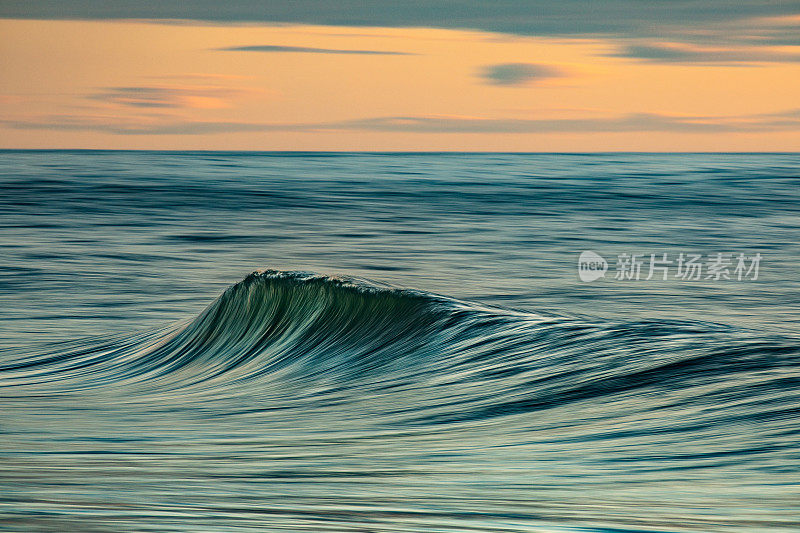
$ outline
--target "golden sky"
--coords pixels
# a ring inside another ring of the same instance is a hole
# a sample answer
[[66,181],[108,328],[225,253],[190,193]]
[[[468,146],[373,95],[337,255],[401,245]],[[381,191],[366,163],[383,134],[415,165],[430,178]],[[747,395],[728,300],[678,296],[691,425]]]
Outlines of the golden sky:
[[[524,36],[483,30],[226,22],[130,20],[53,20],[0,18],[0,148],[37,148],[285,150],[646,151],[798,151],[800,143],[800,44],[787,39],[759,42],[664,37],[653,43],[640,37],[597,34]],[[782,16],[713,26],[719,36],[742,27],[761,28],[759,35],[774,35],[782,29],[800,27],[800,16]]]

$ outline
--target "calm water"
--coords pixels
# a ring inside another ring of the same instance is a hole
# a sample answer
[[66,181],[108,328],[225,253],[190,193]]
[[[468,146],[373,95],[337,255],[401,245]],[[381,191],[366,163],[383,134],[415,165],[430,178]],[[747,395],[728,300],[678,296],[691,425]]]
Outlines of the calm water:
[[[0,531],[237,531],[472,532],[797,531],[800,526],[800,154],[670,155],[336,154],[0,151]],[[590,250],[608,260],[606,276],[587,283],[578,278],[578,256]],[[700,256],[701,279],[678,277],[680,256]],[[643,261],[639,278],[621,275],[620,254],[635,254]],[[728,262],[719,280],[708,267],[719,253]],[[651,253],[672,262],[650,276]],[[749,272],[736,271],[740,253]]]

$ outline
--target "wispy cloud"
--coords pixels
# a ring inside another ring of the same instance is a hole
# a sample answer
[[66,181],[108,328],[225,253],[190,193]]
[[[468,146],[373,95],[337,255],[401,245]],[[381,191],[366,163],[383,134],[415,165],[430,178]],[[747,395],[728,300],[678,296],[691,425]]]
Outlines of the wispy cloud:
[[193,121],[167,115],[155,115],[121,118],[117,116],[97,114],[11,118],[0,122],[8,126],[22,129],[84,130],[124,135],[198,135],[222,133],[280,131],[315,132],[357,131],[456,134],[510,134],[644,132],[709,133],[737,133],[783,131],[800,131],[800,110],[796,109],[777,113],[720,117],[683,115],[679,116],[645,113],[596,118],[546,119],[517,119],[432,116],[412,116],[378,117],[335,122],[315,123],[256,123],[216,121]]
[[[80,131],[90,131],[120,135],[201,135],[223,133],[250,132],[261,132],[270,130],[269,125],[252,123],[217,121],[198,121],[167,114],[124,116],[96,113],[65,114],[36,117],[19,118],[0,121],[0,123],[18,129]],[[276,129],[285,130],[281,127]]]
[[652,37],[670,31],[691,35],[696,34],[698,29],[720,24],[758,18],[766,21],[800,14],[800,4],[795,0],[694,0],[656,1],[606,0],[589,4],[584,0],[476,0],[469,2],[446,0],[431,0],[424,2],[389,2],[385,0],[296,0],[289,2],[258,2],[251,0],[228,0],[224,2],[197,0],[186,2],[144,2],[131,0],[27,0],[0,2],[0,17],[11,18],[74,19],[178,19],[223,22],[269,22],[314,24],[338,26],[463,28],[526,35],[582,35],[622,37]]
[[[295,0],[291,2],[258,2],[251,0],[228,0],[222,3],[206,0],[183,2],[143,2],[131,0],[13,0],[0,3],[0,18],[65,19],[134,19],[185,24],[211,23],[215,24],[264,23],[365,27],[397,27],[465,29],[511,35],[603,39],[619,47],[617,55],[652,62],[715,65],[797,62],[799,53],[779,47],[800,47],[800,3],[796,0],[606,0],[589,4],[584,0],[475,0],[468,2],[449,0],[432,0],[425,2],[388,2],[384,0]],[[247,52],[381,55],[414,55],[405,52],[364,49],[339,49],[267,44],[221,48],[216,50]]]
[[217,84],[226,82],[253,79],[252,75],[215,74],[209,73],[196,73],[185,73],[162,75],[150,76],[149,79],[179,81],[186,83],[196,83]]
[[612,54],[614,56],[635,58],[658,63],[702,64],[755,64],[767,62],[800,62],[800,53],[766,50],[759,48],[721,48],[699,47],[678,43],[654,43],[650,44],[625,45],[618,53]]
[[497,119],[489,118],[425,116],[421,117],[382,117],[345,122],[329,126],[333,128],[384,131],[430,133],[585,133],[620,132],[658,132],[713,133],[750,132],[786,130],[800,131],[800,110],[790,110],[778,113],[734,116],[712,116],[668,115],[652,113],[636,113],[609,117],[556,119]]
[[731,126],[714,120],[703,120],[692,117],[676,117],[643,113],[604,118],[550,119],[505,119],[458,117],[384,117],[352,121],[338,124],[340,129],[361,129],[370,131],[432,133],[559,133],[655,131],[708,132],[731,131]]
[[[616,56],[663,64],[690,64],[711,66],[746,65],[800,61],[800,3],[796,0],[640,0],[605,0],[588,7],[586,0],[474,0],[470,2],[439,0],[400,3],[381,0],[343,0],[335,4],[325,0],[297,0],[290,2],[255,2],[251,0],[228,0],[222,3],[205,0],[185,2],[140,2],[132,0],[16,0],[0,2],[0,18],[67,19],[134,19],[187,24],[235,24],[246,23],[309,24],[343,27],[414,27],[476,30],[509,35],[602,39],[619,48]],[[343,49],[265,44],[216,48],[221,51],[241,52],[373,55],[391,56],[414,55],[403,51],[364,49]],[[524,83],[519,76],[501,73],[485,78],[489,83],[512,86]]]
[[527,63],[505,63],[484,66],[479,73],[480,77],[490,84],[505,86],[522,86],[534,81],[538,81],[563,76],[563,71],[555,67],[546,65]]
[[243,46],[219,48],[216,51],[245,52],[282,53],[300,53],[323,54],[365,55],[416,55],[410,53],[394,51],[341,49],[335,49],[308,47],[287,46],[277,45],[254,45],[252,46]]
[[248,92],[239,88],[216,86],[207,86],[187,85],[185,86],[143,86],[111,87],[89,96],[90,99],[124,107],[145,108],[184,108],[207,109],[230,107],[231,100]]

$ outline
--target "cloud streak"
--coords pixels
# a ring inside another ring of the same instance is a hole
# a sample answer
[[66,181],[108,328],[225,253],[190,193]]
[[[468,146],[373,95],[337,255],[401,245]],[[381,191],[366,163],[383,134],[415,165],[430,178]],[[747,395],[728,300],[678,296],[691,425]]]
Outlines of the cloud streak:
[[655,63],[698,64],[706,65],[711,64],[754,64],[768,62],[800,62],[800,53],[793,53],[770,51],[754,48],[743,49],[729,48],[702,48],[692,47],[678,43],[656,43],[640,45],[630,45],[623,47],[621,51],[611,55],[618,57],[626,57],[639,59]]
[[[619,52],[610,55],[661,64],[743,65],[800,61],[800,52],[783,50],[778,47],[800,47],[800,2],[793,0],[611,0],[590,3],[585,0],[433,0],[425,2],[388,2],[384,0],[341,0],[335,3],[324,0],[294,0],[290,2],[264,2],[253,0],[229,0],[221,4],[215,0],[198,0],[147,2],[136,0],[5,0],[0,3],[0,18],[110,20],[133,19],[177,23],[208,22],[218,24],[260,23],[275,24],[305,24],[354,27],[398,27],[464,29],[527,36],[582,38],[604,40],[619,47]],[[397,51],[332,49],[268,44],[221,48],[216,50],[247,52],[384,55],[415,55]],[[488,80],[492,83],[514,86],[518,83]]]
[[194,121],[168,116],[135,117],[124,119],[102,115],[66,115],[5,120],[0,123],[13,128],[24,129],[81,130],[124,135],[198,135],[226,133],[283,131],[308,132],[364,131],[377,132],[444,134],[543,134],[576,133],[653,132],[693,133],[745,133],[779,131],[800,131],[800,110],[795,109],[779,113],[722,117],[690,116],[674,116],[655,114],[631,114],[602,118],[568,119],[502,119],[428,116],[378,117],[336,122],[316,123],[281,124],[232,122]]
[[291,2],[259,2],[251,0],[231,0],[221,3],[214,0],[199,0],[148,2],[133,0],[4,0],[0,5],[0,18],[74,19],[175,19],[220,22],[260,22],[312,24],[342,26],[427,27],[470,29],[525,35],[579,35],[625,37],[656,37],[671,32],[687,36],[698,35],[698,29],[752,19],[770,21],[777,18],[800,15],[800,4],[795,0],[652,0],[648,1],[614,0],[591,2],[584,0],[475,0],[468,2],[457,0],[432,0],[425,2],[388,2],[384,0],[295,0]]
[[365,55],[416,55],[411,53],[392,51],[368,50],[334,49],[307,47],[272,45],[256,45],[252,46],[245,46],[218,48],[217,51],[241,52],[283,53],[300,53],[323,54]]
[[231,101],[248,92],[242,89],[218,86],[202,86],[188,85],[186,86],[143,86],[111,87],[89,96],[90,99],[118,106],[134,108],[161,108],[178,109],[182,108],[205,109],[212,109],[230,107]]
[[485,66],[479,74],[486,82],[493,85],[508,86],[524,86],[534,81],[538,81],[562,76],[563,72],[558,68],[546,65],[527,63],[506,63]]

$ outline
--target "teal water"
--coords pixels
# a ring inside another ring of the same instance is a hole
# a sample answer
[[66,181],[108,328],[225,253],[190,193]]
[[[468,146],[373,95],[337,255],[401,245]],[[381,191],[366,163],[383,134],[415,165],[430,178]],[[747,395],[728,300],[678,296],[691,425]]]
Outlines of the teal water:
[[[800,528],[800,374],[798,253],[800,154],[323,154],[172,152],[4,151],[0,161],[0,531],[693,531],[794,531]],[[676,277],[677,269],[646,279],[649,256],[700,254],[706,263],[718,253],[730,254],[729,279]],[[610,263],[605,277],[586,283],[578,277],[578,256],[590,249]],[[645,257],[641,279],[614,279],[620,253]],[[737,255],[761,257],[758,274],[736,278]]]

